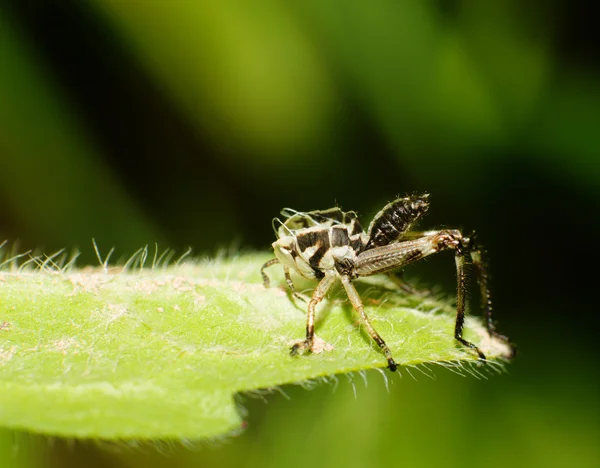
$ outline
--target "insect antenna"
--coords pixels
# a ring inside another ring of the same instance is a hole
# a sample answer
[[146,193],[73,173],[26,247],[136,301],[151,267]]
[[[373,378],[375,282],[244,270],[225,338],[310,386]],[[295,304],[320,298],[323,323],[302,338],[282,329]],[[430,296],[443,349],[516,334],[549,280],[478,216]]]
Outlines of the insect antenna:
[[[273,218],[272,221],[272,228],[274,231],[277,237],[279,238],[279,228],[282,227],[286,230],[288,234],[295,237],[295,235],[292,230],[289,229],[284,222],[283,222],[278,218]],[[278,226],[276,225],[279,224]]]
[[275,218],[272,219],[272,228],[276,235],[277,237],[278,235],[278,226],[276,226],[276,223],[279,223],[279,226],[283,226],[284,224],[280,219],[275,217]]
[[280,214],[286,218],[290,218],[296,215],[302,215],[305,213],[302,213],[290,208],[283,208],[280,213]]

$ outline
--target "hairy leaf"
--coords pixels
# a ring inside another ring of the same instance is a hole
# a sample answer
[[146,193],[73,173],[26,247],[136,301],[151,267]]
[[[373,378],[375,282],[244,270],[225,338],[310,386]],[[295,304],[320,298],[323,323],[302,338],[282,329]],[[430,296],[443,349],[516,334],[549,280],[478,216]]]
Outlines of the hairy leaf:
[[[322,341],[323,353],[291,357],[288,348],[304,335],[306,304],[293,302],[278,267],[271,268],[272,288],[264,289],[258,269],[268,257],[256,254],[216,261],[196,261],[178,265],[141,267],[146,257],[144,251],[126,268],[50,268],[51,259],[35,270],[22,268],[0,271],[0,425],[61,436],[109,439],[197,439],[235,432],[244,426],[234,400],[234,394],[343,373],[386,366],[385,358],[362,329],[352,307],[341,291],[335,292],[319,306],[316,333]],[[451,302],[426,294],[411,296],[397,291],[385,277],[356,282],[372,322],[389,345],[399,366],[439,363],[476,372],[499,368],[508,346],[489,338],[478,320],[468,319],[464,337],[478,344],[491,361],[485,366],[468,366],[476,361],[475,353],[458,345],[453,338],[454,310]],[[300,288],[311,288],[312,283],[297,281]]]

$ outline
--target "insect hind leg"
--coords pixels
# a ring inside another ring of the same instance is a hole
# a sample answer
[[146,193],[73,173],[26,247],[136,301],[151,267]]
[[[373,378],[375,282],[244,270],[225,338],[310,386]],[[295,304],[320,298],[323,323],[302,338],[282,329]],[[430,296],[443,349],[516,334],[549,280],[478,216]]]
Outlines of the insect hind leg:
[[477,243],[475,239],[475,232],[466,239],[466,249],[469,254],[471,262],[475,270],[477,279],[480,289],[481,306],[483,310],[483,314],[485,318],[487,331],[490,336],[498,339],[506,343],[510,347],[511,353],[508,357],[511,358],[515,356],[517,351],[514,343],[506,336],[497,332],[492,315],[492,308],[491,292],[489,286],[489,277],[487,265],[484,259],[483,249]]
[[438,238],[441,248],[447,247],[455,249],[455,261],[457,277],[456,321],[455,322],[455,330],[454,335],[455,339],[465,346],[476,351],[480,361],[486,362],[486,356],[476,345],[466,340],[462,336],[465,318],[467,279],[465,268],[465,255],[470,253],[470,240],[462,236],[459,231],[449,231]]

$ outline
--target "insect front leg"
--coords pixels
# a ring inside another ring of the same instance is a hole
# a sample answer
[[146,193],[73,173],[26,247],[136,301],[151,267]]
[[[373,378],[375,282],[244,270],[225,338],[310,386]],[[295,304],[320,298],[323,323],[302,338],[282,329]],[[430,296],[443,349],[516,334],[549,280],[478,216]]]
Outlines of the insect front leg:
[[280,263],[278,259],[274,258],[264,263],[260,270],[263,280],[263,284],[265,288],[269,288],[270,286],[270,280],[268,276],[264,270],[269,267],[276,264]]
[[290,269],[286,266],[283,267],[284,271],[284,275],[286,280],[286,282],[292,293],[292,297],[296,299],[298,299],[305,303],[309,303],[310,299],[309,297],[295,290],[295,287],[290,275]]
[[[292,296],[296,299],[298,299],[306,303],[309,301],[309,298],[305,295],[296,291],[292,280],[290,275],[290,271],[287,266],[283,266],[284,274],[286,282],[292,293]],[[264,270],[273,265],[278,264],[281,262],[276,258],[270,260],[263,265],[260,270],[263,280],[263,284],[265,288],[270,288],[270,279]]]
[[316,309],[317,304],[323,299],[336,280],[336,273],[332,272],[326,272],[323,278],[314,290],[312,297],[308,305],[307,319],[306,332],[306,336],[305,340],[295,343],[290,350],[290,354],[294,356],[307,350],[312,351],[314,339],[314,328]]
[[351,302],[356,311],[359,313],[364,325],[372,339],[376,342],[383,352],[388,362],[388,368],[392,371],[397,371],[397,366],[387,345],[374,328],[370,322],[358,293],[352,283],[348,275],[342,275],[341,278],[342,283]]

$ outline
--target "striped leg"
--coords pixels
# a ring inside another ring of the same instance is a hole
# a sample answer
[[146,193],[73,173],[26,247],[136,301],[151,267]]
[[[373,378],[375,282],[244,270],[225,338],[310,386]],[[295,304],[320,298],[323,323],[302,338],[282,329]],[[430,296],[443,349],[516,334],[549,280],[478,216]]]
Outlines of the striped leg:
[[[309,302],[309,298],[305,295],[296,291],[290,275],[290,271],[287,266],[283,266],[284,273],[286,281],[292,293],[292,296],[296,299],[298,299],[306,303]],[[263,280],[263,284],[265,288],[270,288],[270,279],[264,270],[273,265],[278,264],[281,262],[276,258],[270,260],[263,265],[260,270]]]
[[352,284],[350,279],[346,274],[341,276],[342,283],[351,302],[356,311],[359,313],[365,327],[372,338],[382,350],[388,362],[388,368],[392,371],[396,371],[397,366],[387,345],[374,328],[364,310],[364,307],[358,293]]
[[290,350],[290,354],[294,356],[305,351],[312,351],[314,336],[315,310],[316,306],[325,296],[336,280],[337,274],[333,272],[327,272],[324,277],[319,283],[315,289],[308,305],[307,319],[306,332],[306,336],[305,340],[295,343]]
[[272,265],[280,263],[278,259],[277,258],[273,258],[265,263],[261,268],[260,271],[263,279],[263,283],[265,288],[269,288],[270,286],[270,280],[268,276],[265,272],[264,270]]
[[310,301],[310,298],[304,294],[301,293],[296,291],[292,280],[290,275],[290,271],[288,267],[284,266],[283,268],[286,281],[286,282],[292,293],[292,297],[295,299],[301,300],[302,302],[307,303]]

